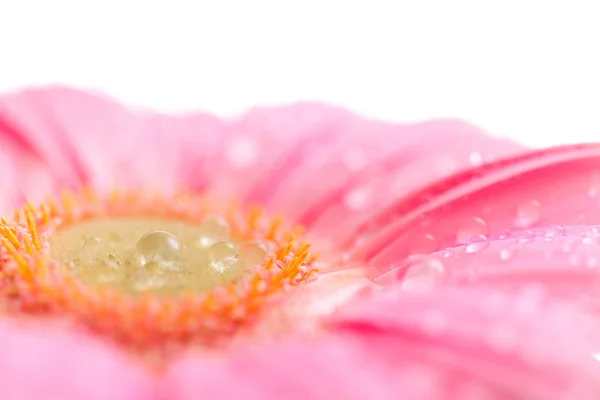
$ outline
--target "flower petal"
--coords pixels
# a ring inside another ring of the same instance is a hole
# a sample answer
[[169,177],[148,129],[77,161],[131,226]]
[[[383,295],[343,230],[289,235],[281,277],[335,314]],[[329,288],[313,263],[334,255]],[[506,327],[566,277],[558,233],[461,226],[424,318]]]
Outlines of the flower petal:
[[384,269],[401,261],[411,254],[434,251],[466,242],[481,235],[498,234],[507,230],[524,229],[561,224],[570,225],[600,223],[600,215],[596,188],[600,183],[600,145],[576,145],[538,151],[494,163],[457,175],[400,200],[381,212],[369,225],[365,224],[357,230],[362,240],[359,244],[354,237],[346,237],[346,246],[355,244],[354,255],[357,259],[363,259]]
[[378,283],[386,285],[399,283],[410,288],[420,283],[432,286],[445,284],[500,288],[507,290],[519,290],[525,287],[530,291],[574,302],[589,308],[592,313],[600,309],[600,228],[584,226],[554,227],[519,231],[492,236],[493,239],[474,242],[425,256],[411,257],[404,263],[375,279]]
[[34,201],[39,201],[49,192],[53,191],[56,183],[54,178],[39,158],[27,145],[16,140],[0,121],[0,161],[0,215],[4,216],[21,205],[27,200]]
[[223,164],[219,169],[225,176],[213,184],[223,192],[237,191],[248,202],[259,202],[279,209],[288,217],[332,237],[351,231],[354,225],[368,219],[376,209],[389,204],[397,197],[423,187],[440,178],[470,167],[521,151],[521,147],[509,141],[491,138],[472,126],[458,121],[442,120],[410,125],[400,125],[370,120],[340,109],[320,104],[299,104],[285,107],[254,110],[235,122],[231,126]]
[[144,187],[151,189],[198,188],[204,186],[212,165],[209,161],[218,155],[217,149],[222,141],[223,123],[213,116],[199,113],[185,116],[168,116],[122,106],[103,96],[67,88],[54,87],[26,91],[2,98],[0,102],[0,120],[10,127],[13,134],[31,146],[44,160],[55,176],[64,182],[93,185],[97,189]]
[[[195,354],[181,360],[172,367],[163,387],[163,397],[175,400],[194,400],[199,398],[260,400],[265,399],[316,400],[341,399],[355,400],[364,399],[385,400],[394,398],[444,400],[465,400],[466,391],[453,393],[449,389],[454,383],[441,381],[439,374],[415,359],[409,350],[390,341],[372,342],[356,341],[344,335],[337,337],[327,337],[316,340],[292,340],[250,350],[242,350],[227,358],[216,358],[209,355]],[[497,397],[488,397],[492,400],[501,400]]]
[[[488,397],[473,398],[494,398],[560,399],[565,398],[592,399],[600,397],[599,369],[594,356],[600,344],[599,324],[592,316],[582,312],[576,305],[542,296],[532,296],[530,291],[510,292],[472,287],[444,286],[432,291],[418,293],[406,291],[396,286],[368,298],[357,301],[339,312],[332,324],[338,333],[352,333],[373,344],[386,340],[404,344],[406,356],[420,359],[431,369],[443,375],[450,375],[459,371],[462,375],[453,382],[463,386],[475,385],[487,391]],[[442,398],[469,398],[453,395]]]
[[67,333],[59,328],[46,324],[41,328],[37,326],[19,326],[5,321],[0,324],[0,398],[8,400],[48,399],[113,400],[150,400],[155,398],[155,387],[150,375],[140,369],[120,351],[74,333]]

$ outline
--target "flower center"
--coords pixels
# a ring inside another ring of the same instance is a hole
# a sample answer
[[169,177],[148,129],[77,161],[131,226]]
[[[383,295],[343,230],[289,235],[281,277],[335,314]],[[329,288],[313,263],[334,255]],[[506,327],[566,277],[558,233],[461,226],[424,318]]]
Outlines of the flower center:
[[29,205],[15,212],[14,218],[1,220],[0,229],[0,295],[9,309],[18,314],[29,313],[65,316],[86,328],[134,348],[171,348],[173,344],[195,342],[211,346],[224,345],[239,333],[257,323],[266,303],[271,304],[291,287],[313,279],[316,271],[308,244],[301,242],[299,229],[286,229],[281,220],[268,218],[258,209],[222,208],[224,202],[195,194],[181,193],[168,199],[137,193],[125,194],[117,193],[102,199],[90,190],[75,194],[65,192],[59,200],[50,199],[37,207]]
[[251,268],[266,261],[268,246],[260,240],[245,241],[230,236],[228,221],[221,218],[209,217],[199,224],[173,219],[145,218],[108,218],[83,221],[56,231],[49,239],[50,251],[53,259],[60,260],[61,266],[87,286],[113,288],[134,296],[147,292],[157,295],[180,295],[187,292],[202,293],[231,282],[241,277],[244,271],[249,272]]

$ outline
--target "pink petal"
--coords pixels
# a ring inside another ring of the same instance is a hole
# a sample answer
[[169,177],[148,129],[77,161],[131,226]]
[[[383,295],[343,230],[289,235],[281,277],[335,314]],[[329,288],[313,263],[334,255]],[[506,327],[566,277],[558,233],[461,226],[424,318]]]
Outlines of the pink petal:
[[[370,120],[340,109],[320,104],[299,104],[278,108],[254,110],[232,124],[227,139],[226,151],[214,187],[225,193],[236,191],[248,202],[264,203],[279,210],[287,217],[313,227],[313,232],[321,232],[333,236],[351,229],[357,222],[369,219],[375,209],[390,203],[393,199],[429,184],[435,180],[484,161],[489,161],[520,151],[520,147],[511,142],[490,138],[474,127],[458,121],[436,121],[411,125],[399,125]],[[345,218],[340,224],[340,216]]]
[[42,161],[24,144],[15,139],[0,121],[0,163],[0,180],[1,184],[0,207],[0,215],[5,216],[27,200],[34,201],[39,201],[47,194],[55,189],[56,182],[53,176],[45,167]]
[[149,374],[142,370],[124,355],[121,351],[74,333],[69,333],[47,323],[43,326],[15,325],[4,321],[0,323],[0,399],[7,400],[61,399],[94,400],[150,400],[156,398],[154,384]]
[[[434,371],[421,361],[415,359],[414,355],[406,347],[387,340],[373,342],[353,339],[341,334],[338,338],[326,337],[316,340],[292,340],[255,349],[241,350],[224,359],[204,354],[192,354],[176,363],[170,371],[163,388],[163,397],[174,400],[219,399],[246,399],[250,400],[277,399],[301,400],[305,399],[324,400],[336,399],[359,400],[363,399],[384,400],[391,399],[468,400],[464,395],[475,390],[481,393],[484,389],[471,384],[464,385],[451,381],[461,376],[459,372],[450,373],[446,376]],[[486,397],[492,400],[501,400],[501,397]]]
[[[600,397],[599,368],[594,356],[600,345],[599,324],[592,316],[581,312],[575,305],[539,295],[532,296],[531,291],[509,292],[480,288],[444,286],[435,290],[422,293],[409,292],[396,287],[349,305],[338,314],[332,324],[338,333],[353,333],[374,346],[386,340],[406,347],[403,356],[420,360],[429,368],[443,375],[458,371],[463,374],[452,383],[464,385],[475,384],[489,391],[488,396],[473,398],[582,399],[594,399]],[[445,398],[462,398],[448,394]],[[400,356],[397,363],[404,362]]]
[[172,117],[124,107],[105,97],[67,88],[58,87],[26,91],[0,99],[0,120],[11,127],[12,135],[27,143],[43,158],[54,175],[65,184],[90,184],[99,189],[143,187],[150,189],[172,190],[183,187],[201,188],[206,184],[206,177],[211,171],[211,160],[218,156],[218,148],[223,138],[222,123],[214,117],[203,114]]
[[354,256],[359,259],[365,259],[385,270],[390,266],[401,261],[411,254],[434,251],[466,242],[472,237],[511,230],[557,225],[595,224],[600,222],[596,189],[600,182],[600,145],[577,145],[532,152],[526,155],[508,159],[457,175],[400,200],[381,212],[369,225],[365,224],[357,230],[362,239],[358,244],[349,234],[345,243],[350,246],[355,243]]

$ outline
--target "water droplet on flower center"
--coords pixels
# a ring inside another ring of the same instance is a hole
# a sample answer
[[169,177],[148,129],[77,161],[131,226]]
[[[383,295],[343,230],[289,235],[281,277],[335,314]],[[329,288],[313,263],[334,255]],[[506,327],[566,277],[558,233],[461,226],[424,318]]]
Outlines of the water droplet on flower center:
[[64,260],[63,264],[79,281],[88,286],[110,287],[132,295],[150,291],[154,294],[176,296],[188,291],[204,292],[240,277],[245,270],[265,261],[268,254],[267,247],[260,241],[247,242],[230,237],[227,222],[218,218],[209,218],[199,224],[175,220],[155,218],[108,218],[84,221],[59,229],[49,238],[51,255],[56,259]]
[[142,266],[144,266],[149,263],[153,262],[159,265],[166,265],[180,262],[183,256],[183,250],[182,245],[178,239],[171,233],[164,231],[154,231],[146,234],[137,242],[136,247]]
[[238,253],[236,248],[233,243],[225,241],[220,241],[213,244],[208,251],[208,255],[209,265],[216,270],[222,273],[224,273],[238,261]]

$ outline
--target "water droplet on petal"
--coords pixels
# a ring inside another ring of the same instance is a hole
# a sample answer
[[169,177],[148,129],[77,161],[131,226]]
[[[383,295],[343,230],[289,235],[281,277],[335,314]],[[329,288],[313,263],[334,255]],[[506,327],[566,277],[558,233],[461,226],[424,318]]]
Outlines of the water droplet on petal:
[[444,252],[444,256],[445,258],[449,258],[453,256],[454,254],[454,249],[452,248],[447,248]]
[[352,210],[357,210],[366,208],[369,204],[371,197],[371,191],[367,186],[363,187],[356,188],[348,192],[344,198],[344,202],[347,207]]
[[511,247],[504,247],[506,248],[502,248],[499,253],[499,256],[502,261],[508,261],[514,257],[515,253],[515,249]]
[[475,217],[466,222],[461,229],[459,229],[456,235],[456,238],[459,243],[467,243],[471,237],[478,235],[488,235],[488,228],[487,223],[483,219],[479,217]]
[[171,233],[164,231],[153,231],[144,235],[136,244],[136,250],[141,263],[143,266],[151,262],[166,263],[180,262],[183,257],[183,247],[179,240]]
[[590,233],[589,236],[599,238],[600,236],[600,225],[595,225],[590,229]]
[[514,225],[521,228],[526,228],[530,227],[539,221],[541,217],[541,206],[539,202],[535,200],[531,200],[521,204],[517,209],[516,216],[514,221]]
[[544,241],[551,241],[560,236],[566,236],[566,232],[565,228],[559,225],[558,225],[545,232],[543,238],[544,236]]
[[469,163],[474,167],[480,166],[483,162],[483,157],[481,153],[479,152],[473,152],[469,154]]
[[518,243],[524,244],[534,242],[536,237],[535,234],[531,231],[524,231],[526,232],[522,232],[517,240],[518,240]]
[[486,249],[490,246],[490,243],[484,235],[475,235],[469,239],[469,244],[465,248],[465,253],[470,254],[477,253]]
[[238,259],[238,253],[236,248],[234,244],[227,241],[220,241],[213,244],[208,251],[208,255],[209,265],[213,268],[219,272],[224,273],[230,268],[237,263]]
[[375,279],[375,282],[382,284],[389,282],[396,284],[399,280],[402,288],[409,291],[425,291],[430,290],[434,286],[444,272],[445,268],[441,260],[431,256],[425,255],[414,255],[407,258],[400,266],[381,276]]
[[512,234],[510,230],[505,229],[500,232],[498,236],[498,239],[503,240],[508,239],[512,237]]

